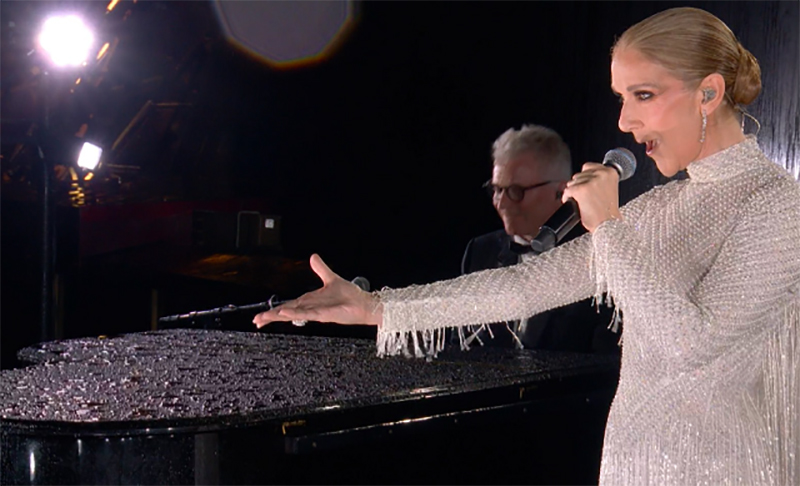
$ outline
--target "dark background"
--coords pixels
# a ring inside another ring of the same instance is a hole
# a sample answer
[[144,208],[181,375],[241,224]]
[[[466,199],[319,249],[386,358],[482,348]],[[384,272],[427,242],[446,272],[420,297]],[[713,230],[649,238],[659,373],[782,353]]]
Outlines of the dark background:
[[[214,279],[173,269],[176,259],[186,258],[189,266],[207,255],[190,244],[131,244],[85,257],[72,248],[81,209],[70,208],[65,183],[59,185],[58,262],[60,315],[54,338],[151,329],[152,316],[258,301],[277,291],[287,297],[316,286],[305,261],[315,251],[347,279],[364,274],[375,288],[422,283],[458,275],[462,252],[469,238],[502,227],[481,185],[491,174],[490,143],[507,128],[533,122],[555,128],[571,147],[576,170],[585,161],[600,161],[608,148],[630,147],[640,162],[636,176],[620,186],[623,203],[664,180],[629,135],[617,130],[618,103],[610,91],[609,49],[626,27],[666,8],[689,5],[706,9],[723,19],[761,63],[764,89],[749,111],[761,121],[760,144],[771,158],[799,175],[800,25],[797,2],[362,2],[355,5],[355,21],[332,55],[317,63],[280,70],[226,43],[211,2],[122,1],[111,14],[104,14],[105,2],[0,2],[2,27],[3,193],[2,220],[2,313],[3,367],[12,366],[15,349],[40,340],[39,185],[32,156],[11,167],[9,161],[19,133],[41,115],[47,91],[52,124],[40,138],[52,164],[72,164],[66,141],[86,120],[98,136],[114,139],[147,101],[180,103],[164,124],[155,123],[116,155],[118,164],[139,164],[140,170],[112,193],[99,170],[96,192],[106,194],[85,203],[117,212],[116,227],[126,228],[126,208],[135,204],[183,201],[238,201],[236,209],[255,209],[282,217],[281,249],[233,253],[242,261],[235,271],[250,278]],[[105,36],[119,38],[118,49],[105,67],[84,75],[98,86],[72,85],[76,76],[52,73],[47,81],[29,70],[37,62],[31,41],[46,11],[67,7],[81,11],[101,25]],[[175,240],[192,240],[187,232]]]

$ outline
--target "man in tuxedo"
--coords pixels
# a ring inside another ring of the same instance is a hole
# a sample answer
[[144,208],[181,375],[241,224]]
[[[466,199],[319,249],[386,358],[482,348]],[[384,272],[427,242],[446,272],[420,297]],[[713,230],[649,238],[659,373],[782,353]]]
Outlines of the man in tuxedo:
[[[529,243],[537,234],[539,229],[560,206],[562,193],[572,174],[570,149],[555,131],[539,125],[524,125],[520,130],[509,129],[493,143],[493,177],[485,183],[493,204],[504,225],[504,229],[476,237],[468,243],[462,261],[462,273],[513,265],[536,256]],[[539,314],[519,321],[491,324],[491,336],[485,329],[472,337],[485,345],[537,349],[584,352],[618,352],[618,335],[608,329],[613,319],[612,311],[603,304],[598,308],[588,299],[583,301]],[[586,231],[579,224],[563,241],[571,240]]]

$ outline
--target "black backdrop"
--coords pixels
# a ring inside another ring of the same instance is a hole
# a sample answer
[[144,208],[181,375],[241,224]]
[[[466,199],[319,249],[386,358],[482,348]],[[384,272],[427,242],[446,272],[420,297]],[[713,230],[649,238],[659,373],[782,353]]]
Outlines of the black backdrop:
[[274,142],[262,145],[254,167],[265,190],[275,191],[287,224],[287,246],[300,255],[316,250],[343,274],[367,274],[376,284],[393,286],[424,282],[457,275],[463,247],[471,236],[502,227],[479,186],[491,175],[490,144],[503,130],[526,123],[541,123],[559,131],[571,147],[576,168],[585,161],[601,159],[606,150],[620,145],[633,149],[641,165],[635,177],[621,186],[623,202],[664,181],[630,136],[617,130],[618,103],[610,91],[609,48],[627,26],[665,8],[688,4],[706,9],[722,18],[761,62],[765,90],[750,110],[764,125],[759,137],[763,147],[778,162],[798,172],[798,110],[800,103],[798,2],[363,2],[360,21],[340,51],[326,64],[289,72],[271,73],[257,87],[265,99],[258,118],[258,132]]
[[[316,251],[346,278],[364,274],[377,287],[422,283],[458,275],[462,252],[469,238],[502,226],[480,186],[491,175],[490,143],[507,128],[534,122],[555,128],[571,146],[576,170],[584,161],[600,160],[608,149],[619,146],[631,148],[640,160],[636,176],[621,185],[622,203],[664,181],[630,136],[617,130],[618,103],[610,90],[609,51],[614,39],[633,23],[666,8],[688,5],[703,8],[721,17],[760,61],[765,89],[750,110],[761,122],[760,144],[776,162],[800,174],[798,126],[800,122],[800,4],[796,1],[774,2],[464,2],[368,1],[357,3],[358,20],[333,56],[320,64],[278,71],[213,38],[221,34],[210,2],[138,1],[117,53],[119,63],[105,76],[114,87],[105,98],[81,100],[96,107],[100,121],[121,130],[147,100],[187,101],[198,107],[192,117],[202,136],[185,133],[184,150],[161,157],[142,148],[141,164],[171,160],[171,170],[193,188],[188,198],[266,197],[273,213],[283,216],[283,247],[289,256],[305,259]],[[3,192],[3,330],[33,333],[38,325],[35,311],[38,289],[19,286],[8,277],[39,271],[18,255],[37,247],[37,218],[9,218]],[[108,298],[97,316],[115,315],[120,307],[131,311],[130,325],[95,317],[97,333],[148,329],[149,300],[124,303]],[[1,1],[4,47],[11,19],[33,32],[35,17],[25,12],[69,5],[100,6],[97,2],[27,2]],[[190,82],[169,84],[176,74],[157,76],[172,69],[184,50],[206,36],[212,46],[198,61]],[[8,108],[28,103],[14,92],[10,56],[3,57],[3,120]],[[180,312],[248,301],[220,294],[218,301],[198,299]],[[115,292],[135,294],[150,295],[150,286]],[[7,229],[6,222],[13,220],[32,227]],[[24,312],[8,304],[30,300]],[[67,337],[81,332],[67,323]],[[197,148],[213,138],[213,150]],[[169,145],[153,143],[153,152]]]

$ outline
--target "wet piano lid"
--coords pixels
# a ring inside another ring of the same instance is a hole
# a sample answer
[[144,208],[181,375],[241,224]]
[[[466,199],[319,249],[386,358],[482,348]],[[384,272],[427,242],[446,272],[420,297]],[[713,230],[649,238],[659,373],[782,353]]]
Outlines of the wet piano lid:
[[610,375],[618,369],[618,358],[610,356],[478,348],[469,351],[449,350],[432,360],[399,357],[377,358],[374,341],[369,340],[224,331],[180,329],[127,334],[112,338],[85,338],[44,343],[20,351],[19,358],[34,364],[25,368],[0,371],[0,420],[7,425],[112,424],[129,427],[240,424],[321,411],[352,408],[447,395],[595,373]]

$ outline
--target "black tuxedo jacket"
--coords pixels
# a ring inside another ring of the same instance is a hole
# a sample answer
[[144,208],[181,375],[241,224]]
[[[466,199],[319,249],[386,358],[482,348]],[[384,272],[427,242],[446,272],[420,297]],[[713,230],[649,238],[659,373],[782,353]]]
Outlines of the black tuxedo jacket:
[[[536,315],[529,318],[523,332],[518,336],[526,348],[565,351],[615,353],[619,353],[619,335],[607,329],[613,318],[613,310],[601,304],[600,311],[591,303],[591,298],[582,301]],[[512,237],[506,234],[503,229],[474,238],[468,243],[462,261],[462,273],[469,273],[481,270],[509,266],[518,263],[519,255],[511,250]],[[488,346],[514,347],[515,342],[505,323],[491,324],[494,339],[484,330],[479,335],[482,342]],[[581,235],[585,230],[577,228],[570,233],[565,241]],[[516,323],[507,323],[511,328],[515,328]]]

